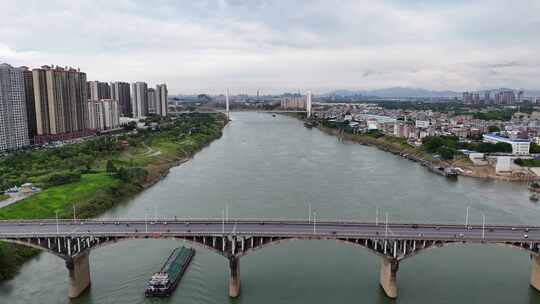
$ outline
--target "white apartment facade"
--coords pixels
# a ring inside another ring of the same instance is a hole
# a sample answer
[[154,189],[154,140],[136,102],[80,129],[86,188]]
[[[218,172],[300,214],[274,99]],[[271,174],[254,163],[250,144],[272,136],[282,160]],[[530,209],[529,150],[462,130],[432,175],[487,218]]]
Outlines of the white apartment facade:
[[13,67],[7,64],[0,64],[0,149],[1,151],[18,149],[29,144],[27,113],[26,112],[26,105],[23,69]]
[[134,118],[140,118],[144,117],[148,115],[148,87],[146,83],[142,82],[131,83],[131,91],[132,109]]

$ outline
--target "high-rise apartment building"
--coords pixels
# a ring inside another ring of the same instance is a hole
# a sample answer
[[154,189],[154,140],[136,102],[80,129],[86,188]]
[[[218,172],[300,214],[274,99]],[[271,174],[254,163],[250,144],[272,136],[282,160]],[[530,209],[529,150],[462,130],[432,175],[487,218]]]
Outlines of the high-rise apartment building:
[[110,99],[108,100],[102,100],[104,112],[103,112],[105,123],[105,128],[108,129],[114,129],[119,127],[120,125],[120,119],[119,104],[117,100]]
[[495,103],[498,104],[511,104],[515,102],[516,96],[515,98],[515,93],[512,91],[502,91],[495,94]]
[[103,130],[105,129],[105,125],[103,113],[103,105],[100,101],[90,100],[89,100],[87,104],[88,106],[89,118],[88,127],[93,130]]
[[26,105],[24,79],[24,69],[13,67],[7,64],[0,64],[0,150],[4,151],[17,149],[24,146],[29,145],[29,141],[27,125]]
[[166,84],[158,84],[156,87],[156,114],[163,116],[167,116],[168,112],[168,92]]
[[151,114],[157,114],[156,105],[156,93],[155,89],[151,88],[148,88],[148,113]]
[[462,100],[464,104],[472,104],[473,102],[473,94],[468,92],[463,92],[462,96]]
[[491,92],[487,91],[484,94],[484,102],[485,104],[489,104],[491,100],[490,93]]
[[89,121],[89,128],[98,131],[114,129],[119,127],[120,123],[119,102],[113,99],[103,99],[98,101],[94,100],[88,101]]
[[138,118],[142,117],[147,116],[148,112],[148,87],[146,83],[142,82],[131,83],[131,96],[133,113],[133,117]]
[[37,133],[39,141],[60,140],[83,136],[88,126],[87,85],[86,78],[86,74],[72,68],[67,68],[43,66],[44,67],[32,70],[35,102],[35,106]]
[[133,111],[131,102],[130,85],[124,82],[115,82],[110,84],[111,92],[111,99],[119,101],[118,102],[120,115],[126,117],[133,117]]
[[23,71],[24,82],[25,92],[25,99],[27,119],[28,131],[28,136],[30,141],[30,145],[34,143],[34,139],[37,134],[37,129],[35,107],[35,103],[33,83],[33,78],[32,71],[25,67],[20,67]]
[[89,81],[87,83],[88,99],[91,100],[110,99],[111,97],[111,89],[108,83],[104,82],[96,81]]
[[521,103],[522,101],[523,103],[524,91],[520,90],[517,95],[517,102]]
[[472,93],[472,103],[475,104],[480,104],[480,94],[478,93]]

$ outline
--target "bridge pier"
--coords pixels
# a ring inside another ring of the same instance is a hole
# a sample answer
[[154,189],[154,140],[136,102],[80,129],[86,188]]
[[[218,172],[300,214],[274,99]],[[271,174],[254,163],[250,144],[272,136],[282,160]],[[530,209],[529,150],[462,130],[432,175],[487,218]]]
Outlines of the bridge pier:
[[240,290],[240,267],[239,258],[234,256],[232,256],[228,258],[229,262],[229,295],[231,298],[235,298],[239,296]]
[[530,285],[538,291],[540,291],[540,255],[531,254],[531,274]]
[[89,253],[83,253],[73,258],[69,258],[66,262],[66,267],[68,268],[69,276],[69,287],[68,294],[69,298],[76,298],[80,296],[86,289],[90,287],[91,282],[90,277]]
[[386,294],[390,298],[397,298],[397,272],[399,267],[399,263],[397,260],[384,257],[381,257],[380,262],[380,277],[379,282]]

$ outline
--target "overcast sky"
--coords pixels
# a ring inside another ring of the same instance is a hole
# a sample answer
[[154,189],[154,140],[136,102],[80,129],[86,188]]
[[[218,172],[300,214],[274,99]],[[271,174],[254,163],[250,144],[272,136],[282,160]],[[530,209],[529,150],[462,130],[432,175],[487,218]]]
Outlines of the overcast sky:
[[228,87],[234,93],[255,93],[258,88],[265,93],[305,90],[320,92],[336,89],[372,89],[396,86],[413,87],[441,90],[470,90],[503,87],[540,89],[540,0],[497,0],[453,1],[381,0],[306,1],[234,0],[138,1],[134,0],[84,1],[46,1],[0,0],[0,62],[33,67],[48,64],[80,67],[88,76],[89,80],[114,81],[146,81],[152,85],[162,81],[168,84],[170,93],[220,93]]

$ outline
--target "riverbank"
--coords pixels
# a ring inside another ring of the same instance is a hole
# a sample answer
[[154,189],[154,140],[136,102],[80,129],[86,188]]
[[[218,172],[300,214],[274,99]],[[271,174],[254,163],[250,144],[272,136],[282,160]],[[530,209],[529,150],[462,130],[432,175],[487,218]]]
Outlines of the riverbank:
[[327,134],[333,135],[343,139],[359,143],[359,144],[377,147],[381,150],[395,154],[416,162],[424,163],[425,162],[446,167],[452,166],[460,169],[460,175],[469,177],[514,182],[530,182],[539,178],[528,169],[524,169],[515,174],[497,174],[494,167],[489,165],[479,166],[473,164],[467,157],[462,157],[449,161],[442,161],[433,158],[431,154],[421,149],[410,146],[404,139],[386,136],[376,137],[360,134],[353,134],[341,131],[337,129],[326,127],[319,124],[316,128]]
[[405,140],[397,138],[390,138],[386,136],[377,138],[367,135],[353,134],[345,132],[340,132],[338,129],[330,128],[319,125],[316,128],[327,134],[333,135],[339,138],[358,143],[364,145],[377,147],[381,150],[394,154],[403,156],[411,160],[418,162],[430,162],[436,164],[447,164],[447,163],[436,160],[429,154],[419,149],[417,149],[407,144]]
[[[34,195],[15,204],[0,209],[0,219],[27,219],[54,218],[57,211],[60,218],[73,218],[74,209],[76,218],[88,218],[97,216],[117,205],[126,202],[135,195],[150,187],[166,176],[171,168],[189,160],[192,156],[215,140],[221,137],[223,128],[229,122],[223,114],[216,113],[212,114],[185,114],[174,120],[160,121],[160,129],[156,131],[140,132],[116,143],[119,147],[123,141],[129,142],[129,147],[113,148],[104,153],[96,153],[96,158],[88,161],[93,165],[82,173],[78,181],[50,187]],[[11,244],[0,243],[0,280],[12,278],[24,263],[38,254],[39,250]],[[33,156],[25,155],[18,157],[26,159]],[[64,159],[63,162],[73,161],[74,159]],[[153,152],[147,153],[149,147]]]

